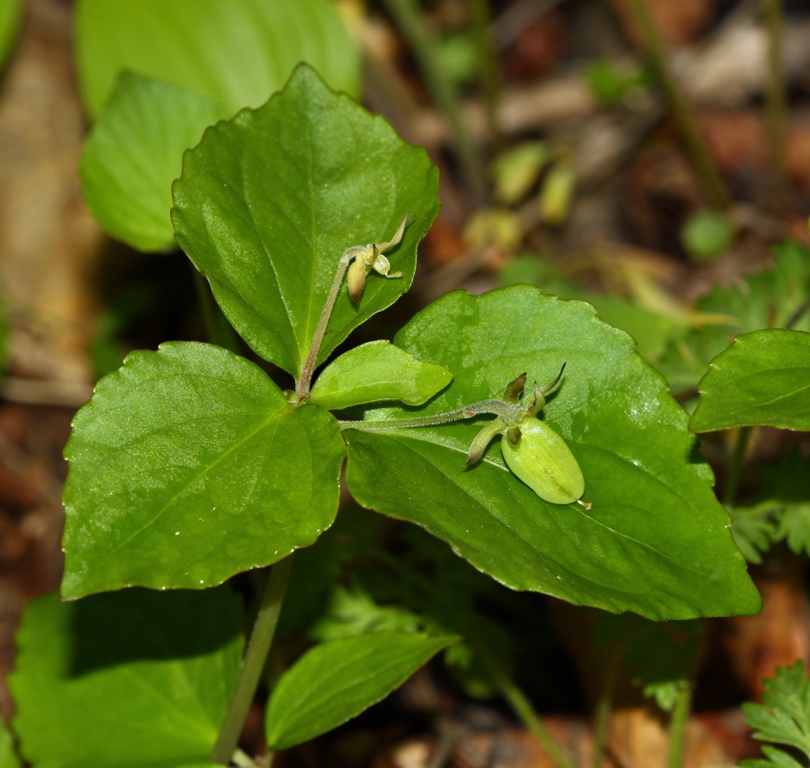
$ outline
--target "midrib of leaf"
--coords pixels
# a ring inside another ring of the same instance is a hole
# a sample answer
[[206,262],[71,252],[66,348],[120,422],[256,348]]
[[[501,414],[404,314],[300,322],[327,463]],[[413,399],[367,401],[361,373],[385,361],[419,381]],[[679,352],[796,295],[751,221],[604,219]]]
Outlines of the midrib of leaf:
[[[313,153],[313,144],[311,140],[312,126],[308,119],[306,123],[308,130],[307,144],[308,150],[308,188],[310,199],[311,225],[312,236],[311,241],[310,296],[309,304],[307,308],[307,317],[305,339],[308,345],[312,343],[315,332],[311,327],[313,320],[312,308],[315,304],[314,299],[316,291],[317,277],[318,233],[316,209],[317,202],[314,186]],[[301,374],[301,367],[309,354],[309,348],[301,349],[299,341],[299,379]],[[320,312],[317,312],[316,325],[320,317]]]
[[135,531],[126,539],[110,551],[111,555],[120,550],[157,521],[167,509],[171,507],[175,502],[203,477],[232,453],[258,434],[275,420],[277,423],[270,441],[272,440],[278,427],[278,423],[285,413],[286,408],[270,414],[258,427],[236,442],[223,452],[212,462],[206,466],[189,482],[180,490],[147,522]]

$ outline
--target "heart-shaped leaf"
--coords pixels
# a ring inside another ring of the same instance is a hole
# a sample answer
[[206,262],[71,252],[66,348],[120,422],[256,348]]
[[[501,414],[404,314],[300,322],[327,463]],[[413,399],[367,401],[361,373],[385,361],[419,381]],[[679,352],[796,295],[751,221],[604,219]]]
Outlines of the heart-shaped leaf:
[[338,503],[338,480],[345,449],[335,418],[317,406],[291,407],[278,387],[256,365],[223,349],[206,344],[175,342],[162,345],[158,352],[136,352],[128,357],[122,369],[99,381],[93,399],[77,413],[65,454],[71,464],[64,495],[67,516],[64,543],[66,566],[61,592],[66,599],[127,586],[204,588],[218,584],[235,573],[276,562],[296,548],[310,545],[333,522]]
[[401,401],[409,405],[421,405],[446,386],[452,378],[452,374],[440,366],[423,362],[386,341],[373,341],[348,351],[329,364],[320,374],[312,390],[309,401],[331,410],[347,408],[353,406],[387,400]]
[[[446,424],[438,427],[369,432],[350,429],[345,432],[349,445],[348,484],[357,501],[386,514],[416,523],[449,542],[458,554],[511,588],[542,591],[570,601],[616,611],[631,610],[654,619],[757,612],[761,603],[729,530],[729,517],[713,495],[711,469],[697,456],[695,439],[686,430],[687,415],[668,394],[663,379],[638,357],[629,336],[600,322],[589,304],[556,300],[528,286],[518,286],[475,297],[459,292],[448,295],[421,312],[396,336],[396,344],[420,359],[443,365],[455,375],[452,384],[418,413],[428,415],[451,411],[481,400],[501,397],[507,383],[525,371],[540,384],[551,380],[565,361],[566,374],[541,413],[545,421],[565,439],[585,475],[585,499],[594,508],[546,503],[508,470],[494,441],[479,464],[465,469],[466,452],[484,422]],[[373,419],[413,417],[413,410],[390,408],[368,414]]]
[[810,430],[810,333],[803,331],[772,329],[740,335],[730,347],[713,359],[707,372],[699,384],[700,398],[695,412],[690,422],[690,428],[696,432],[705,432],[747,425],[766,425],[797,430]]
[[307,60],[337,89],[357,94],[359,63],[358,51],[330,0],[296,0],[292,2],[268,2],[264,0],[184,0],[140,0],[136,3],[110,3],[106,0],[79,0],[76,11],[78,71],[84,98],[91,117],[97,117],[121,71],[129,70],[167,81],[213,100],[229,115],[244,107],[261,105],[273,92],[280,89],[298,62]]
[[258,110],[246,110],[206,131],[201,143],[184,157],[183,174],[173,187],[175,205],[172,215],[178,242],[210,282],[214,295],[231,323],[258,354],[299,377],[342,255],[349,247],[389,241],[406,213],[410,218],[401,243],[387,253],[394,270],[405,272],[401,279],[387,279],[372,272],[357,306],[342,287],[318,358],[320,362],[360,324],[395,301],[409,287],[414,274],[416,246],[438,212],[437,171],[424,151],[402,141],[384,119],[370,114],[345,95],[332,93],[309,66],[298,67],[286,88]]
[[125,71],[120,77],[110,99],[93,128],[83,150],[80,168],[83,195],[94,217],[109,234],[139,250],[147,252],[167,250],[176,245],[170,217],[172,181],[180,175],[183,152],[198,142],[205,128],[222,116],[221,111],[211,100],[166,83]]
[[171,768],[206,763],[224,718],[239,671],[242,643],[242,612],[240,602],[226,587],[201,593],[185,591],[163,593],[136,589],[113,595],[98,595],[73,603],[61,603],[57,594],[41,598],[28,605],[17,637],[18,657],[10,681],[17,712],[14,724],[25,757],[39,768]]
[[269,747],[274,750],[287,748],[310,740],[346,722],[386,696],[401,684],[440,650],[457,641],[457,637],[434,637],[417,633],[396,633],[382,632],[335,640],[315,646],[306,653],[282,676],[272,693],[266,712],[266,734]]

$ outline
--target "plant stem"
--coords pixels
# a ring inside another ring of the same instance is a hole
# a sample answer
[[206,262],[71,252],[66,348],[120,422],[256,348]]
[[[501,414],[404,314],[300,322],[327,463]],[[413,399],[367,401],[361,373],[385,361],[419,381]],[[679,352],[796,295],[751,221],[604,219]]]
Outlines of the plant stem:
[[670,738],[668,764],[668,768],[681,768],[683,761],[686,731],[691,705],[692,687],[691,682],[687,682],[684,686],[680,687],[677,694],[670,722]]
[[497,112],[500,96],[501,71],[491,32],[491,15],[489,0],[469,0],[474,33],[482,66],[481,77],[481,84],[484,98],[485,110],[490,136],[496,148],[500,148],[503,140],[497,119]]
[[296,393],[302,398],[308,394],[318,355],[330,318],[350,260],[357,253],[357,248],[353,247],[344,252],[339,262],[337,272],[319,320],[310,350],[296,387]]
[[595,713],[593,768],[603,768],[612,707],[613,688],[620,657],[620,650],[617,645],[609,654]]
[[719,209],[726,210],[731,206],[731,197],[715,163],[700,133],[686,98],[671,69],[663,40],[645,0],[629,0],[628,7],[635,22],[640,30],[645,46],[669,107],[681,133],[683,140],[695,166],[702,179],[712,201]]
[[526,696],[495,659],[484,649],[476,644],[475,650],[486,666],[496,684],[515,712],[538,741],[559,768],[577,768],[573,762],[545,727]]
[[431,416],[415,417],[411,419],[355,420],[338,421],[341,430],[354,429],[365,431],[382,431],[394,429],[423,427],[439,425],[453,422],[483,414],[489,414],[496,415],[514,420],[517,408],[498,400],[487,400],[475,403],[453,411]]
[[768,78],[766,100],[766,105],[769,136],[771,168],[777,187],[783,187],[786,179],[785,154],[787,127],[787,114],[784,71],[782,57],[782,35],[783,23],[782,0],[762,0],[763,11],[768,37]]
[[459,162],[466,186],[470,189],[476,205],[482,205],[486,196],[486,186],[484,165],[478,148],[462,114],[460,102],[453,85],[447,77],[437,56],[435,43],[419,18],[416,4],[409,0],[382,0],[385,6],[409,44],[425,79],[425,84],[437,106],[446,114],[455,138]]
[[209,342],[234,352],[238,353],[239,345],[228,322],[215,303],[212,304],[212,297],[210,289],[202,274],[192,264],[191,266],[199,305],[202,313]]
[[210,301],[210,294],[205,280],[195,266],[191,263],[191,268],[193,276],[199,305],[202,312],[208,339],[211,343],[215,343],[218,334]]
[[733,504],[735,498],[747,443],[752,428],[746,426],[740,428],[737,438],[726,484],[723,497],[723,502],[725,506],[729,506]]
[[217,741],[211,754],[211,762],[225,765],[229,765],[235,750],[256,691],[272,642],[286,591],[294,557],[290,555],[274,565],[270,572],[257,616],[255,620],[237,684],[233,694],[225,720],[220,730]]

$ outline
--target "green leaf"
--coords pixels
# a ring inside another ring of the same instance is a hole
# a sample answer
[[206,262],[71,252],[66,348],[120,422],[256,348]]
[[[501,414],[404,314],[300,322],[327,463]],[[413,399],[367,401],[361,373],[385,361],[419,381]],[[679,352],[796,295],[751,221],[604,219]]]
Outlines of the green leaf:
[[106,101],[120,72],[126,69],[166,81],[213,100],[229,115],[246,106],[257,107],[282,86],[297,62],[306,61],[316,68],[334,88],[356,94],[358,90],[359,58],[357,49],[330,0],[297,0],[291,3],[260,0],[230,0],[225,5],[219,0],[140,0],[136,3],[109,4],[108,0],[79,0],[76,12],[77,59],[80,82],[87,110],[94,119]]
[[777,536],[777,528],[772,518],[774,503],[765,502],[751,507],[734,507],[729,510],[732,517],[732,534],[737,545],[747,562],[754,564],[761,564],[763,554],[768,552],[773,542],[780,540]]
[[[545,592],[577,604],[587,604],[616,612],[628,609],[654,619],[757,612],[761,603],[729,531],[729,518],[712,493],[713,474],[696,453],[696,442],[686,429],[686,414],[668,394],[664,381],[635,354],[631,338],[599,321],[589,305],[547,297],[529,286],[517,286],[474,297],[459,292],[447,295],[417,315],[396,337],[396,344],[423,360],[443,365],[455,375],[452,384],[418,413],[428,415],[455,410],[471,403],[502,395],[506,383],[526,370],[530,381],[547,382],[566,361],[565,377],[544,408],[542,417],[565,439],[584,473],[586,500],[594,509],[546,503],[507,470],[495,440],[480,463],[465,470],[467,451],[483,420],[385,432],[344,431],[349,444],[348,484],[358,502],[396,518],[410,520],[450,543],[459,555],[511,588]],[[394,408],[371,412],[370,418],[400,418],[413,412]]]
[[265,723],[268,745],[271,750],[283,749],[305,742],[342,724],[389,694],[439,651],[459,639],[454,637],[434,637],[413,633],[375,633],[331,641],[312,648],[283,675],[272,693],[267,707]]
[[376,632],[415,632],[420,629],[421,619],[413,612],[398,606],[388,606],[378,605],[364,589],[356,585],[352,591],[336,584],[323,615],[314,625],[309,634],[312,638],[323,642]]
[[128,357],[122,369],[100,380],[92,400],[78,412],[65,453],[71,465],[64,495],[67,519],[64,543],[66,566],[61,593],[68,599],[131,585],[200,588],[216,585],[238,572],[276,562],[296,548],[311,545],[332,522],[338,506],[339,474],[345,449],[335,418],[316,406],[290,407],[281,391],[258,366],[223,349],[206,344],[177,342],[162,345],[157,352],[135,352]]
[[804,665],[801,660],[789,667],[777,669],[775,678],[764,680],[763,704],[747,703],[742,705],[747,724],[754,729],[753,737],[757,739],[793,747],[801,751],[810,759],[810,682],[805,675]]
[[629,614],[613,615],[600,613],[597,619],[597,636],[601,635],[602,640],[621,646],[623,666],[629,671],[633,685],[642,686],[645,697],[653,698],[662,710],[671,712],[680,691],[690,683],[696,665],[698,649],[703,630],[703,623],[698,621],[668,622],[654,622]]
[[2,721],[0,721],[0,768],[22,768],[22,764],[16,752],[13,737],[11,733]]
[[749,759],[743,760],[736,764],[743,768],[804,768],[803,764],[799,762],[789,754],[779,749],[765,745],[762,747],[762,751],[768,759]]
[[331,410],[386,400],[398,400],[410,405],[421,405],[446,386],[452,380],[452,374],[440,366],[422,362],[387,341],[373,341],[348,351],[329,364],[319,376],[312,390],[309,401]]
[[810,430],[810,332],[775,329],[754,332],[738,336],[734,344],[715,358],[707,372],[698,385],[700,396],[697,408],[690,421],[690,428],[697,433],[748,425],[765,425],[805,431]]
[[17,638],[18,652],[15,671],[9,679],[17,711],[14,723],[25,757],[39,768],[171,768],[206,762],[217,737],[239,670],[242,642],[240,601],[226,588],[199,593],[184,591],[163,593],[137,589],[118,594],[94,596],[75,603],[61,603],[56,594],[33,601],[27,608]]
[[810,313],[801,311],[810,297],[810,250],[792,240],[773,248],[776,263],[775,267],[750,276],[729,288],[717,287],[697,302],[696,311],[705,315],[716,315],[715,321],[689,331],[685,336],[670,341],[664,354],[654,361],[655,367],[665,375],[674,394],[679,394],[695,388],[699,380],[706,372],[712,359],[727,348],[738,334],[761,329],[784,327],[790,321],[793,329],[810,331]]
[[4,64],[7,57],[10,52],[19,27],[22,15],[22,4],[21,0],[0,0],[0,65]]
[[357,306],[342,286],[318,358],[321,363],[354,328],[395,301],[409,288],[414,275],[417,244],[437,214],[437,171],[424,151],[402,141],[382,117],[372,115],[344,95],[331,92],[310,67],[300,66],[284,90],[257,111],[247,110],[207,131],[200,145],[185,155],[183,175],[174,185],[173,220],[178,242],[211,283],[215,297],[233,326],[259,355],[299,377],[342,255],[349,247],[390,240],[406,212],[410,218],[401,244],[388,253],[394,271],[403,270],[404,278],[388,280],[372,272]]
[[125,71],[120,75],[115,88],[85,144],[80,167],[83,195],[94,217],[110,235],[143,252],[168,250],[176,244],[170,217],[172,181],[180,175],[183,151],[199,142],[205,128],[223,114],[211,100],[163,82]]
[[784,507],[780,516],[778,528],[774,537],[775,541],[785,540],[791,550],[795,554],[805,554],[810,556],[810,500],[805,502],[789,504]]

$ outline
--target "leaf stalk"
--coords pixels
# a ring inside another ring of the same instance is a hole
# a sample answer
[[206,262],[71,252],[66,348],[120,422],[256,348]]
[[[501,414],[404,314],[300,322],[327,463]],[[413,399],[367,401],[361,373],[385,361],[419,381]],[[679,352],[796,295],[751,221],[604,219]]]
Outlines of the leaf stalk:
[[296,386],[296,394],[301,401],[309,394],[312,379],[317,359],[334,306],[350,261],[356,254],[355,248],[350,248],[341,256],[336,274],[318,323],[309,353]]
[[234,754],[259,682],[273,639],[286,592],[293,561],[292,554],[274,565],[270,572],[257,616],[255,620],[239,677],[226,715],[210,758],[212,763],[229,765]]
[[456,410],[430,416],[416,417],[409,419],[355,420],[338,421],[341,430],[354,429],[362,431],[385,431],[395,429],[425,427],[439,425],[474,417],[483,414],[490,414],[509,419],[514,419],[518,408],[498,400],[492,399],[474,403]]

